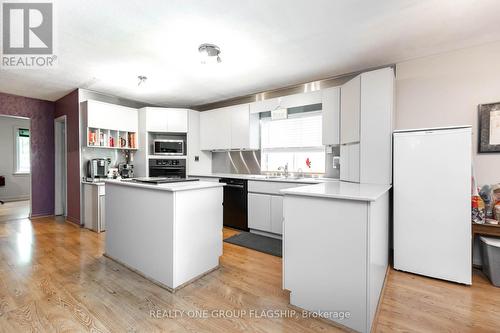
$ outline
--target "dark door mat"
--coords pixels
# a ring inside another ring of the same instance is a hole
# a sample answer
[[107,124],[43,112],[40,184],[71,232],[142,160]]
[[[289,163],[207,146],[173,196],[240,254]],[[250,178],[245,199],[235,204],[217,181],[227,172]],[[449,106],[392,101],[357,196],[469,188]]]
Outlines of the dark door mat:
[[265,253],[279,257],[282,257],[282,240],[264,236],[247,232],[242,232],[238,234],[225,239],[224,238],[224,242],[230,243],[236,245],[252,249],[261,252]]

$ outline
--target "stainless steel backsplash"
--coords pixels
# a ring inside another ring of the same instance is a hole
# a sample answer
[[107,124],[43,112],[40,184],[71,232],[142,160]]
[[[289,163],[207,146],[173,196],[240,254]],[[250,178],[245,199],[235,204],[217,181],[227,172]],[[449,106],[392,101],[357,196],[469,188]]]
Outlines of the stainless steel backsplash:
[[247,174],[261,174],[260,161],[261,156],[260,151],[232,151],[228,152],[212,152],[212,173]]

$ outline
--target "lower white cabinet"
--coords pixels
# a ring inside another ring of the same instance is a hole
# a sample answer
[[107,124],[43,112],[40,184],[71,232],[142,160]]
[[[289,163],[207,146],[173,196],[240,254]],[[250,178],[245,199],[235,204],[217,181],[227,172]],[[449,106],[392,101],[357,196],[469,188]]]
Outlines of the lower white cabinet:
[[105,216],[105,185],[101,184],[83,183],[83,206],[84,204],[83,215],[84,227],[92,230],[97,232],[101,232],[106,230]]
[[277,234],[282,234],[283,212],[283,197],[278,195],[259,194],[255,193],[248,193],[248,228],[255,230],[269,232]]
[[252,229],[271,232],[271,204],[270,195],[262,194],[248,193],[248,227]]
[[282,234],[283,230],[283,197],[281,196],[276,196],[272,195],[271,198],[271,232],[278,234]]

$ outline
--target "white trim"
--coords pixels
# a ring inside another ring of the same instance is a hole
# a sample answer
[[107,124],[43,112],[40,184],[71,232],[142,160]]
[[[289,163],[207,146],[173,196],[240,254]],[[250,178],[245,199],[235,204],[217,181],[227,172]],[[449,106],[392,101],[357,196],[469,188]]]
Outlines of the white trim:
[[[54,140],[55,152],[54,161],[55,165],[54,196],[54,215],[62,215],[66,217],[68,213],[67,201],[67,185],[68,181],[67,172],[67,159],[68,155],[67,138],[67,117],[68,116],[64,115],[54,119]],[[65,149],[63,165],[64,170],[59,170],[61,163],[60,149],[58,149],[59,145],[58,140],[58,124],[62,124],[60,123],[64,124],[65,131],[64,132],[64,138],[60,138],[64,140],[64,145]],[[64,194],[64,198],[61,198],[61,184],[59,184],[60,178],[59,180],[58,174],[62,174],[61,173],[65,175],[65,179],[64,183],[65,187]],[[60,208],[59,205],[63,199],[64,204]]]
[[30,174],[31,172],[32,165],[31,164],[31,129],[29,128],[30,124],[28,125],[29,137],[29,144],[30,166],[30,170],[28,171],[18,171],[19,155],[18,134],[20,129],[25,129],[25,126],[14,125],[13,128],[13,143],[14,145],[13,150],[14,154],[13,159],[13,175],[19,175]]

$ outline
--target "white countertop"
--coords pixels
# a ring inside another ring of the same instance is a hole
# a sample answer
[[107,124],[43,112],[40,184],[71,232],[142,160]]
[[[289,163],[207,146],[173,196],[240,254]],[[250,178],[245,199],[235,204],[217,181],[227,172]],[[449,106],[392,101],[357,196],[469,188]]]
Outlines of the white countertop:
[[199,181],[195,181],[183,182],[158,184],[158,185],[130,181],[112,180],[106,180],[105,183],[110,184],[122,186],[136,187],[155,190],[167,191],[174,192],[178,191],[195,190],[209,188],[222,187],[226,184],[222,183]]
[[292,178],[294,177],[289,178],[279,177],[275,178],[271,177],[267,177],[264,175],[238,174],[214,173],[208,174],[191,174],[188,176],[194,178],[198,177],[217,178],[224,178],[243,179],[253,181],[279,182],[291,183],[308,184],[317,184],[327,182],[338,182],[338,179],[328,178]]
[[97,186],[101,186],[105,185],[105,180],[100,181],[96,182],[98,181],[91,182],[93,181],[82,181],[83,184],[93,185]]
[[361,201],[375,201],[391,188],[391,185],[361,184],[345,182],[338,181],[340,182],[327,182],[313,185],[281,190],[280,192],[286,195],[308,196],[313,197],[318,197],[336,199],[356,200]]

